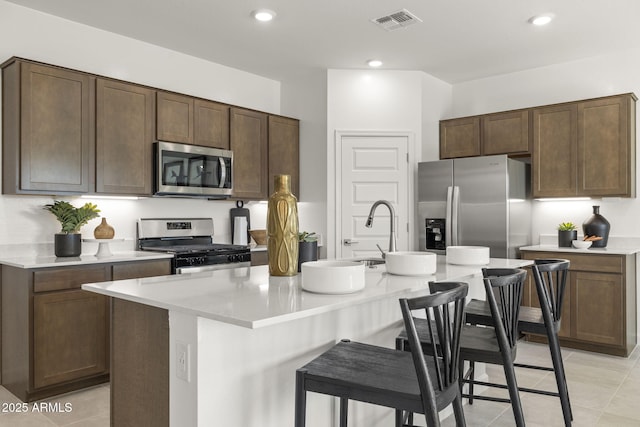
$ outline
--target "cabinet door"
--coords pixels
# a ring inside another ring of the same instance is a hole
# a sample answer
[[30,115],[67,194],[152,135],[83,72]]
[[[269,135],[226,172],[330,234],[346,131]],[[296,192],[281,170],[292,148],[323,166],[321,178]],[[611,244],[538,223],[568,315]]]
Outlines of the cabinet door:
[[93,153],[94,149],[92,103],[94,94],[91,77],[85,74],[36,64],[22,63],[21,78],[21,126],[20,161],[20,189],[25,190],[37,190],[61,192],[87,192],[92,189],[93,173]]
[[108,372],[108,315],[109,297],[79,290],[33,295],[33,386],[37,388]]
[[480,139],[480,117],[468,117],[466,118],[444,120],[440,122],[440,159],[477,156],[481,155]]
[[232,108],[230,112],[230,130],[231,136],[230,147],[234,154],[233,197],[239,199],[253,199],[264,200],[268,198],[268,177],[267,173],[268,163],[268,153],[267,114],[243,109]]
[[625,339],[624,332],[625,308],[622,275],[616,274],[585,272],[570,272],[569,277],[572,294],[572,338],[596,343],[620,346],[624,344]]
[[631,183],[632,153],[630,129],[630,121],[635,122],[635,114],[630,118],[630,110],[635,111],[635,101],[630,94],[578,103],[578,194],[588,196],[631,196]]
[[576,196],[577,166],[577,137],[576,133],[577,107],[574,103],[533,109],[533,154],[532,158],[533,192],[533,197],[569,197]]
[[491,114],[482,117],[482,151],[483,155],[505,154],[526,154],[530,152],[529,141],[529,110]]
[[275,116],[269,116],[269,128],[268,148],[269,170],[269,189],[268,194],[272,194],[275,191],[274,186],[274,176],[285,174],[291,176],[291,190],[294,195],[299,197],[299,120]]
[[96,192],[101,193],[152,195],[152,147],[154,135],[155,91],[140,86],[102,79],[97,79],[96,108]]
[[193,98],[186,96],[158,91],[157,94],[157,140],[181,143],[193,143],[194,139],[194,102]]
[[229,140],[229,106],[222,104],[204,100],[196,99],[194,105],[195,123],[194,121],[195,144],[198,145],[213,147],[228,150],[230,145]]

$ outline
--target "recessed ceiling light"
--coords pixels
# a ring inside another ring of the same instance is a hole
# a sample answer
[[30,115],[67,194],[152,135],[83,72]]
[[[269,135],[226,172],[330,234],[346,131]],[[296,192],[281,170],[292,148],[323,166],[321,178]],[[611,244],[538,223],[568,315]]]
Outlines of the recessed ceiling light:
[[537,26],[543,26],[548,24],[553,20],[554,16],[553,14],[543,14],[541,15],[537,15],[532,17],[527,21],[530,23]]
[[367,61],[368,66],[375,68],[379,67],[383,64],[382,61],[374,59]]
[[266,9],[258,9],[260,10],[256,10],[251,13],[253,17],[257,20],[262,22],[266,22],[270,21],[275,18],[276,14],[274,11]]

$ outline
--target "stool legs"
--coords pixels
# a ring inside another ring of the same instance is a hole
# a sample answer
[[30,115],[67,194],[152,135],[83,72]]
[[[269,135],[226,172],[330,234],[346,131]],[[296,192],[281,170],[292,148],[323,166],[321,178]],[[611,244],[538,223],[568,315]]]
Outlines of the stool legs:
[[298,370],[296,373],[295,405],[295,427],[304,427],[306,424],[306,391],[304,388],[305,374],[305,370]]
[[553,333],[548,333],[548,340],[557,386],[562,408],[565,426],[570,426],[573,419],[566,380],[563,362],[557,335]]
[[509,356],[503,355],[505,360],[503,366],[508,389],[515,420],[517,427],[524,427],[525,425],[524,417],[522,408],[513,364],[509,358]]
[[344,398],[340,398],[340,427],[347,427],[348,409],[348,399]]

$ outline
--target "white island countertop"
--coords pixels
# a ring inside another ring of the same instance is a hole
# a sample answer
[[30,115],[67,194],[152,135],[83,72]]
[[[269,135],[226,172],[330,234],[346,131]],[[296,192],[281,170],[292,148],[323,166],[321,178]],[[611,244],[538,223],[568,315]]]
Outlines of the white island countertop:
[[[435,275],[414,277],[387,274],[384,265],[366,269],[365,289],[355,293],[343,295],[314,294],[301,289],[300,275],[289,277],[277,277],[268,275],[268,266],[245,267],[207,272],[86,284],[82,285],[82,289],[113,297],[249,328],[258,328],[329,312],[354,305],[385,298],[405,296],[413,292],[427,291],[429,281],[466,281],[475,276],[481,276],[481,266],[463,266],[446,264],[445,256],[439,256]],[[531,264],[531,261],[515,259],[492,259],[486,267],[499,268],[516,268]]]
[[148,260],[173,258],[173,254],[162,253],[158,252],[130,251],[116,252],[109,256],[101,257],[95,255],[83,254],[78,257],[57,257],[53,254],[49,255],[22,255],[13,257],[9,256],[0,256],[0,264],[26,269],[69,266],[78,266],[90,264],[138,261],[144,261]]

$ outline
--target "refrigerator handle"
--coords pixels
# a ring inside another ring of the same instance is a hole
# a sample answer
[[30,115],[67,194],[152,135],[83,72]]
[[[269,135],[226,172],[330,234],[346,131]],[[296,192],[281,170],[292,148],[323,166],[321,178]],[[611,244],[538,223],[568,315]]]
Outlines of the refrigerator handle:
[[452,245],[458,245],[460,244],[458,232],[459,232],[459,212],[460,194],[460,190],[458,186],[453,186],[452,196],[451,211],[452,223],[451,227],[452,233],[452,240],[451,238]]
[[455,244],[452,239],[453,235],[452,234],[452,207],[453,191],[453,187],[449,186],[447,189],[446,214],[445,245],[445,247]]

